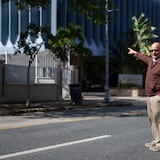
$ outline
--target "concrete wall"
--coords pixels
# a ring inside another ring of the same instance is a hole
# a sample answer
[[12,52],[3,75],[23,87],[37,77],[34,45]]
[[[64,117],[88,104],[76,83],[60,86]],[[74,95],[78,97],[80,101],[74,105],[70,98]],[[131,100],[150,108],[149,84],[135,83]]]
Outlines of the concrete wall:
[[[59,99],[59,85],[55,84],[31,84],[30,87],[30,94],[31,102],[50,101],[58,101]],[[5,87],[5,97],[3,101],[6,103],[11,102],[24,102],[26,101],[27,93],[27,85],[25,84],[6,84]]]
[[135,86],[139,87],[143,87],[143,75],[141,74],[118,74],[118,86],[119,86],[123,84],[125,85],[126,84],[133,84]]
[[[70,94],[69,91],[69,84],[72,83],[77,83],[78,81],[78,68],[75,66],[71,66],[68,71],[71,74],[67,74],[65,78],[63,75],[63,71],[67,71],[61,66],[59,66],[59,62],[57,59],[53,59],[53,55],[52,57],[48,52],[43,52],[38,54],[37,59],[37,63],[33,63],[30,69],[30,80],[31,100],[32,102],[41,101],[57,101],[65,98],[62,95],[62,91],[67,88],[61,84],[63,80],[68,87],[68,91],[66,94],[68,95],[68,99]],[[27,73],[28,57],[23,54],[19,55],[7,55],[7,64],[4,64],[5,61],[1,61],[0,62],[2,62],[3,66],[0,63],[0,103],[21,102],[25,102],[27,97]],[[2,55],[0,55],[0,60],[2,57]],[[69,79],[70,81],[67,80]]]
[[137,88],[126,89],[122,88],[110,88],[110,96],[131,96],[132,97],[145,96],[145,89]]
[[[6,66],[5,64],[5,82],[11,84],[9,83],[19,84],[23,84],[27,83],[27,68],[26,66],[14,65],[7,64]],[[36,68],[32,67],[30,69],[30,83],[34,83],[35,79],[35,69]]]

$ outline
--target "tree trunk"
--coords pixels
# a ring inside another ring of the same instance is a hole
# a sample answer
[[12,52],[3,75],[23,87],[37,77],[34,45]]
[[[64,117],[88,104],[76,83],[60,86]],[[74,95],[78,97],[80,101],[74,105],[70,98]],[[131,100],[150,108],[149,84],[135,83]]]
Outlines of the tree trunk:
[[26,103],[26,107],[30,107],[30,71],[31,63],[32,63],[29,59],[29,64],[27,70],[27,94]]

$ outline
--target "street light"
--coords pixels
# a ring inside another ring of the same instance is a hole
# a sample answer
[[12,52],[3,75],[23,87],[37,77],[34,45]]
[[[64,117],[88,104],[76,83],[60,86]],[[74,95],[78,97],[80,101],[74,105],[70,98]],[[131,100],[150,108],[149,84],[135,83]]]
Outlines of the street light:
[[109,43],[108,28],[108,11],[109,13],[108,8],[108,0],[106,0],[106,19],[105,30],[105,34],[106,38],[105,39],[106,43],[105,48],[105,95],[104,100],[105,102],[109,102]]
[[106,17],[105,32],[105,38],[106,42],[105,49],[105,81],[106,79],[105,84],[105,95],[104,100],[106,103],[109,102],[109,95],[110,97],[109,88],[109,38],[108,33],[109,35],[108,26],[108,21],[109,23],[108,18],[108,14],[110,13],[118,10],[117,8],[111,9],[108,8],[108,0],[106,0],[106,7],[105,5],[106,9]]

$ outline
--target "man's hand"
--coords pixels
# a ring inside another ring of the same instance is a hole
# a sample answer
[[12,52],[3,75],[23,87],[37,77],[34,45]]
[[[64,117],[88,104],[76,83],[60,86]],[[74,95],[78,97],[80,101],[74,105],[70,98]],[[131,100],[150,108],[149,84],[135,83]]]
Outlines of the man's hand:
[[138,52],[130,48],[127,49],[129,50],[128,54],[132,54],[134,55]]

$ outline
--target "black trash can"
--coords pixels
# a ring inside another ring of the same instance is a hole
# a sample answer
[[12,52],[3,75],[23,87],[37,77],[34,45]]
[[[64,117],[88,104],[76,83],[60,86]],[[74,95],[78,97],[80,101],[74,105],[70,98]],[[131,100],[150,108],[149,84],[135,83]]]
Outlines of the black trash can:
[[80,84],[71,84],[70,87],[70,93],[73,106],[74,105],[82,105],[82,88]]

